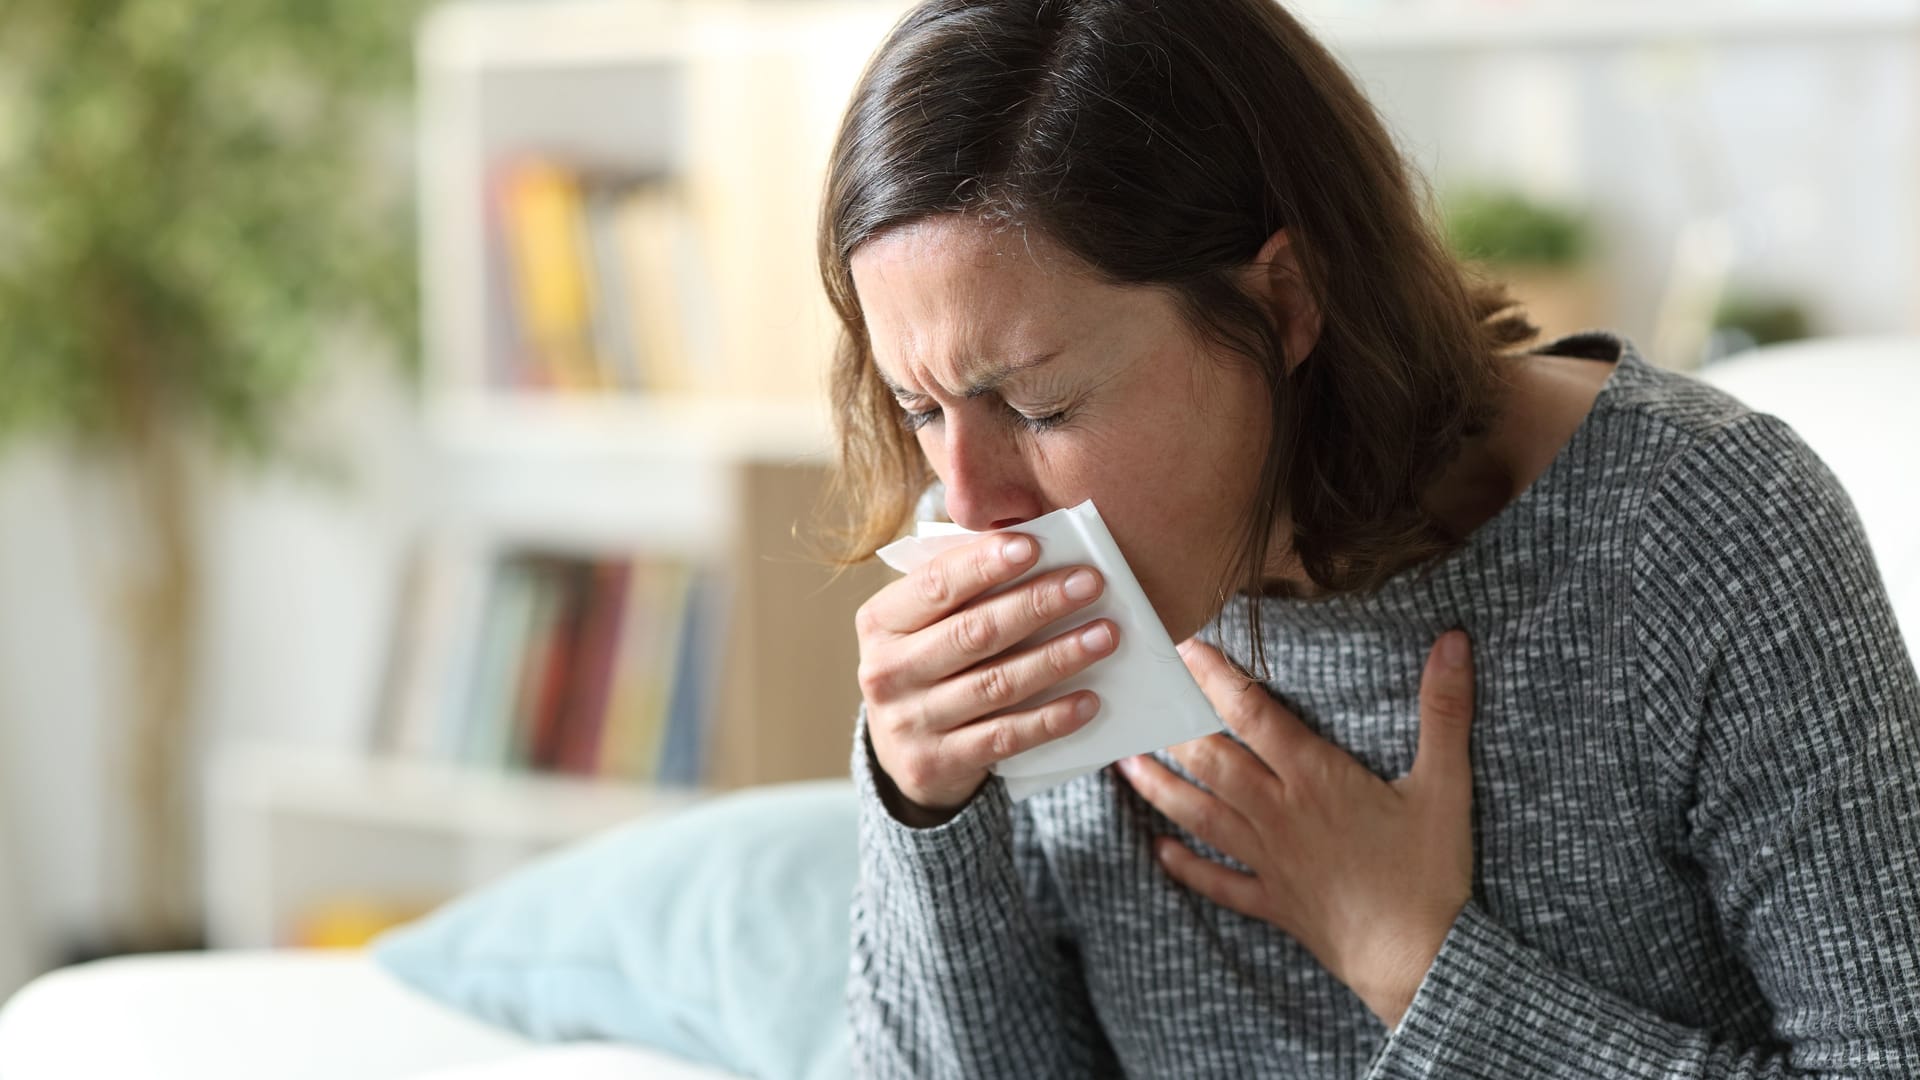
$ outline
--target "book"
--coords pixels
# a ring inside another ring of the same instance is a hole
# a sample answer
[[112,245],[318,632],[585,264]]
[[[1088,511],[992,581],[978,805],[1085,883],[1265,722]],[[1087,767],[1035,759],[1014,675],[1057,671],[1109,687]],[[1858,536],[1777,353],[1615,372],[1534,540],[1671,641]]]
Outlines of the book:
[[671,678],[671,702],[655,778],[663,784],[694,785],[704,782],[709,758],[711,729],[716,720],[713,714],[715,662],[721,651],[720,633],[724,627],[725,593],[722,579],[711,573],[689,573],[678,637],[680,641]]
[[626,392],[638,392],[648,388],[634,333],[635,325],[632,310],[634,295],[633,276],[622,255],[619,232],[619,212],[631,185],[600,178],[586,183],[583,220],[585,243],[590,265],[591,325],[595,356],[601,366],[601,380],[603,387]]
[[650,780],[655,775],[667,718],[668,697],[686,588],[683,568],[672,562],[639,558],[631,568],[613,687],[607,712],[607,728],[594,774],[636,780]]
[[632,561],[627,558],[600,560],[592,565],[587,595],[582,609],[578,659],[572,677],[573,688],[552,752],[551,767],[563,772],[592,776],[611,705],[621,628],[624,621]]
[[522,687],[509,763],[516,768],[551,769],[553,761],[552,749],[574,685],[580,610],[584,604],[583,572],[589,568],[576,560],[543,559],[538,563],[542,598],[528,645],[529,652],[525,660],[526,685]]
[[549,161],[527,157],[504,165],[502,220],[521,342],[536,386],[575,391],[600,389],[600,380],[591,337],[592,286],[583,236],[580,181],[572,171]]
[[459,759],[471,764],[498,768],[507,764],[528,641],[535,617],[540,590],[530,567],[520,557],[503,559],[496,564],[477,649],[467,708],[459,723]]

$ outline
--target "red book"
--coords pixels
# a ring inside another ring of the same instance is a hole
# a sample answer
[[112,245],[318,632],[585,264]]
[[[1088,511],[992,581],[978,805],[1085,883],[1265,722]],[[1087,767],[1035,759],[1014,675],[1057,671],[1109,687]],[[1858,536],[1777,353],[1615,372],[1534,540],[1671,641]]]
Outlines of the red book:
[[541,680],[529,722],[526,762],[533,769],[549,769],[554,766],[559,725],[563,715],[572,674],[582,597],[582,564],[549,562],[542,586],[556,593],[555,611],[533,646],[543,650],[538,669]]
[[601,562],[594,567],[591,585],[583,616],[574,689],[565,720],[557,765],[563,772],[594,775],[614,680],[622,618],[631,570],[631,560],[620,559]]

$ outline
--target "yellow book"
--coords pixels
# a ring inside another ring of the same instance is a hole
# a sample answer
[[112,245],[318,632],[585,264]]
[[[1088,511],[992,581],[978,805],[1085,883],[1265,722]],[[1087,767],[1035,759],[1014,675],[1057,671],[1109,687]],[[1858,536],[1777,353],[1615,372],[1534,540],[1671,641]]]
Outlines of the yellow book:
[[635,558],[631,564],[626,592],[623,598],[615,654],[613,684],[606,707],[606,715],[596,762],[595,775],[624,779],[635,777],[636,764],[643,755],[642,744],[656,737],[654,728],[657,718],[648,715],[649,697],[643,686],[648,665],[645,659],[654,647],[659,625],[653,614],[655,586],[654,565],[642,558]]
[[643,684],[647,714],[651,720],[651,732],[639,745],[642,752],[629,776],[652,781],[658,777],[662,750],[665,744],[680,650],[688,644],[682,638],[692,577],[690,568],[678,561],[656,566],[662,585],[656,593],[650,618],[655,621],[657,645],[644,660],[649,670]]
[[384,930],[416,920],[429,912],[437,905],[431,903],[386,901],[364,896],[344,896],[314,905],[295,918],[288,946],[296,948],[331,949],[355,949],[364,947]]
[[566,390],[599,389],[599,379],[592,353],[591,324],[591,282],[582,221],[582,196],[578,176],[551,162],[527,160],[508,166],[503,220],[523,341],[544,385]]

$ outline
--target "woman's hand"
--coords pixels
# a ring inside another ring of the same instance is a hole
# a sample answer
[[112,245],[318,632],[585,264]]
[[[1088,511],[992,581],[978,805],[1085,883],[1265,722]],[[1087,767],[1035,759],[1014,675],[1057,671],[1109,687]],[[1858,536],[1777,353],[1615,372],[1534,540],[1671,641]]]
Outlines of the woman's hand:
[[1180,883],[1227,908],[1271,923],[1294,937],[1391,1028],[1397,1026],[1472,889],[1470,733],[1474,681],[1467,635],[1457,629],[1442,636],[1429,655],[1420,690],[1420,729],[1416,760],[1405,777],[1383,782],[1344,751],[1311,732],[1259,684],[1234,669],[1217,649],[1191,640],[1180,647],[1187,664],[1225,724],[1248,744],[1245,748],[1221,733],[1181,744],[1169,751],[1211,794],[1144,755],[1119,763],[1135,789],[1176,824],[1251,869],[1247,875],[1200,856],[1171,836],[1156,840],[1161,865]]
[[874,756],[906,805],[893,808],[906,824],[925,827],[947,820],[970,800],[997,761],[1078,730],[1097,713],[1099,701],[1087,690],[1019,711],[1004,712],[1113,651],[1118,627],[1102,618],[1010,655],[1000,655],[1046,625],[1090,604],[1104,584],[1092,567],[1061,568],[982,599],[982,594],[1015,579],[1038,559],[1037,540],[1020,534],[997,534],[947,552],[876,592],[859,610],[855,620],[861,655],[859,677]]

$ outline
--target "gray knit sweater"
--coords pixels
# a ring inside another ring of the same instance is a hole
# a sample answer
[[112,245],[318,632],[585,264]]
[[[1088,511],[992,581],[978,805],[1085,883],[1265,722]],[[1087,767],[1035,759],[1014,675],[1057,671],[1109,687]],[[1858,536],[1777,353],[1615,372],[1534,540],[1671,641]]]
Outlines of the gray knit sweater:
[[[1853,509],[1832,475],[1786,425],[1700,383],[1650,365],[1619,337],[1584,333],[1550,348],[1616,365],[1589,415],[1543,476],[1428,573],[1402,573],[1375,595],[1262,602],[1271,689],[1315,729],[1384,777],[1406,772],[1416,752],[1419,678],[1431,643],[1454,624],[1472,633],[1478,702],[1473,732],[1475,892],[1393,1033],[1283,932],[1186,891],[1154,863],[1151,840],[1169,834],[1238,871],[1247,868],[1176,827],[1108,768],[1014,806],[994,777],[954,819],[931,830],[906,827],[882,806],[863,712],[856,724],[852,770],[863,802],[848,995],[859,1074],[882,1077],[1739,1077],[1816,1075],[1920,1078],[1920,688]],[[1244,662],[1251,651],[1239,599],[1200,635]]]

